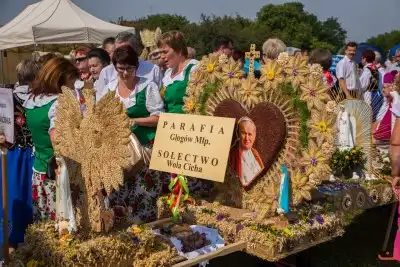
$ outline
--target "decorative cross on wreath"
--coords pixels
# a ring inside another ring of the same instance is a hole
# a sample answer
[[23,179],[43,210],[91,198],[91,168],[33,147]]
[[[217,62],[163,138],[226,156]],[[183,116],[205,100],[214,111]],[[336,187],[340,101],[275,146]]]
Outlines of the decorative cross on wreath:
[[251,44],[250,49],[250,51],[245,53],[245,56],[248,60],[249,58],[249,64],[248,77],[254,77],[254,60],[260,58],[260,52],[255,50],[255,44]]

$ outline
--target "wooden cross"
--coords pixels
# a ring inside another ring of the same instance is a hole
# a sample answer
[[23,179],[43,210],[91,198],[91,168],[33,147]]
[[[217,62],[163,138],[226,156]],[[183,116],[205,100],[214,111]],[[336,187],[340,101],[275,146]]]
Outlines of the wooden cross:
[[248,77],[254,77],[254,63],[255,59],[261,58],[260,57],[260,52],[255,50],[255,44],[251,44],[250,49],[250,51],[245,53],[245,56],[248,60],[249,58],[249,64]]

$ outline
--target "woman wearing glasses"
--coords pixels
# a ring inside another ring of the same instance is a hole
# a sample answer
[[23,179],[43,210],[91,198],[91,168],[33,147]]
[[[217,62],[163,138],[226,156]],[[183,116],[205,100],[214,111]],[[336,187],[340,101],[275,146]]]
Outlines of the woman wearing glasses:
[[[136,136],[140,143],[147,148],[151,148],[155,137],[156,129],[160,113],[164,111],[164,104],[160,95],[159,88],[155,82],[144,77],[138,77],[136,74],[139,64],[138,56],[134,49],[130,46],[124,46],[117,48],[114,52],[112,62],[118,74],[118,78],[107,85],[100,98],[112,90],[124,105],[128,116],[131,120],[131,130]],[[147,166],[143,166],[136,175],[135,179],[131,179],[121,187],[121,190],[110,196],[110,201],[112,206],[129,206],[131,211],[131,215],[135,221],[144,222],[155,219],[156,213],[156,199],[161,192],[162,188],[161,173],[149,170]],[[126,198],[129,199],[127,203]]]

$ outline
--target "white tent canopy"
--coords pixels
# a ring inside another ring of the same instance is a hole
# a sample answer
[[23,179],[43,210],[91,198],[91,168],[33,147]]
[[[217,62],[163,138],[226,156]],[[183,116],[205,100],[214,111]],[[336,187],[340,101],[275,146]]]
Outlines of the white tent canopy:
[[27,6],[20,14],[4,26],[0,28],[0,50],[17,47],[35,44],[55,44],[78,43],[101,43],[106,37],[114,36],[120,32],[127,31],[135,33],[135,29],[130,27],[125,27],[103,21],[95,17],[81,9],[69,0],[43,0],[37,3]]

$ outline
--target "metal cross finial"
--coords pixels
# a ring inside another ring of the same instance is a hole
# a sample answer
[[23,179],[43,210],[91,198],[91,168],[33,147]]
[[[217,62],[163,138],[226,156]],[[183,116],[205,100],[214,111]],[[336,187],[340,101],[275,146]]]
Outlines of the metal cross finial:
[[245,56],[248,60],[249,58],[249,64],[248,77],[250,77],[250,76],[254,77],[254,63],[255,59],[261,58],[260,57],[260,52],[255,50],[255,44],[251,44],[250,49],[250,51],[245,53]]

